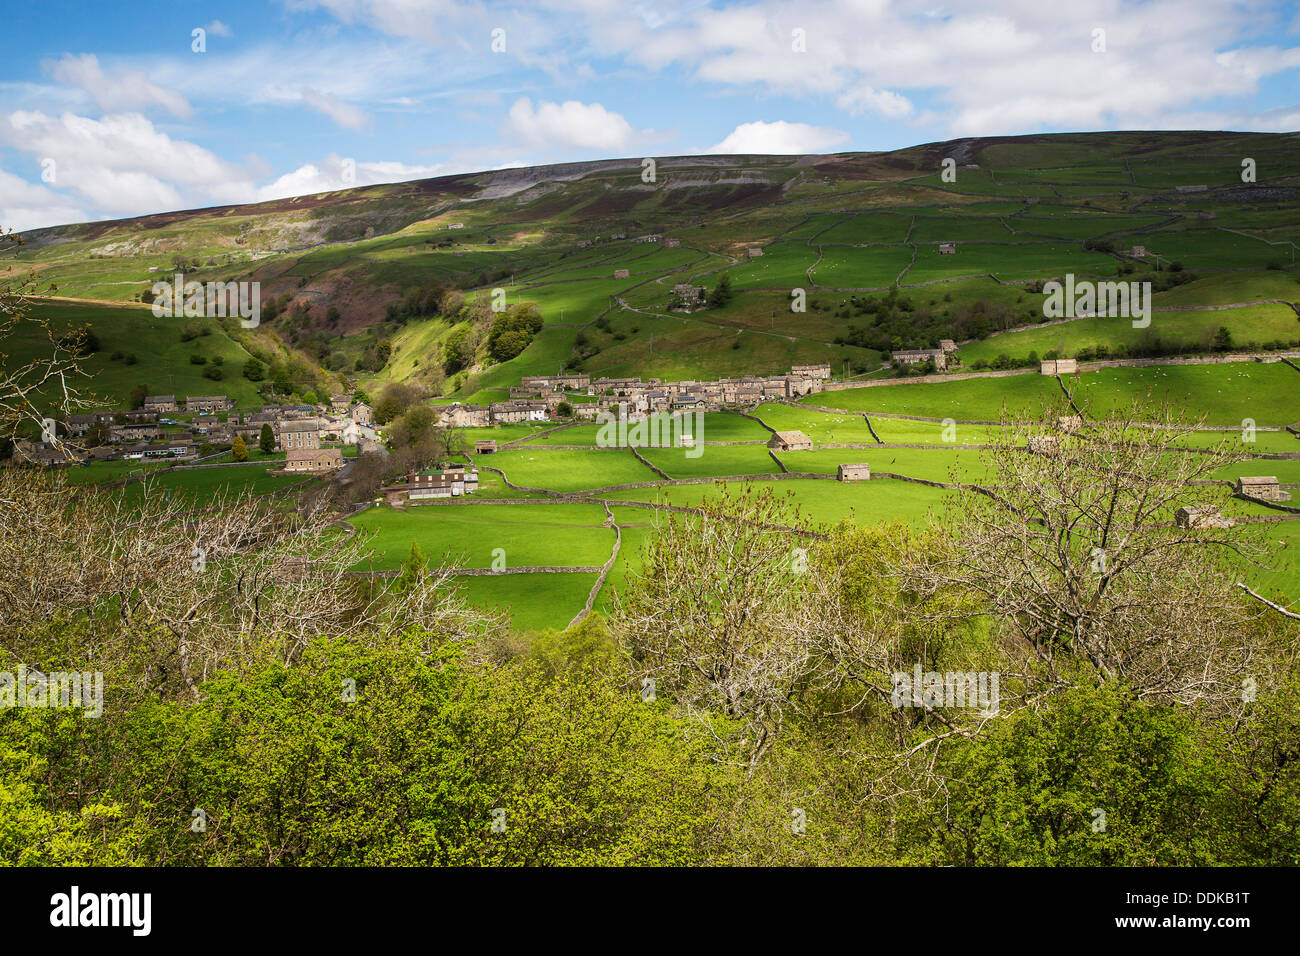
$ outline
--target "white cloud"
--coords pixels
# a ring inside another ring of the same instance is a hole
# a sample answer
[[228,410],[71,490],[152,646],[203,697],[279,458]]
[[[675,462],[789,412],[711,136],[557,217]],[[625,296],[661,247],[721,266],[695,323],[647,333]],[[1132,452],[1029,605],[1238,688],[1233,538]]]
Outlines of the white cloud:
[[[1262,81],[1300,69],[1300,47],[1283,45],[1298,30],[1288,11],[1267,0],[1074,0],[1065,6],[1033,0],[1001,0],[992,14],[987,0],[948,0],[939,8],[930,0],[826,0],[815,5],[788,0],[744,0],[726,5],[664,0],[651,12],[611,0],[537,0],[527,15],[471,0],[299,0],[308,7],[324,7],[346,22],[362,22],[390,34],[445,48],[450,32],[468,38],[470,50],[494,23],[507,26],[511,56],[540,70],[548,57],[571,79],[595,63],[616,63],[615,70],[676,71],[697,82],[729,88],[827,100],[851,114],[869,113],[887,120],[933,124],[953,135],[1027,130],[1161,126],[1165,116],[1204,110],[1209,103],[1258,96]],[[1106,30],[1107,52],[1092,53],[1093,29]],[[1263,117],[1246,102],[1232,114]],[[439,34],[429,23],[455,24]]]
[[530,98],[520,97],[510,108],[505,128],[509,136],[526,145],[539,148],[557,147],[590,150],[616,151],[626,149],[637,137],[637,132],[620,114],[606,110],[600,103],[586,104],[572,100],[561,103],[541,101],[535,109]]
[[909,99],[890,90],[877,90],[865,84],[858,84],[840,95],[837,100],[837,105],[855,115],[861,112],[870,112],[889,119],[899,119],[913,114],[913,105]]
[[229,37],[233,36],[233,32],[230,27],[218,19],[215,19],[205,26],[205,30],[210,34],[222,37]]
[[770,122],[757,121],[738,125],[735,130],[707,152],[723,154],[802,154],[823,152],[849,141],[849,135],[837,129],[783,121]]
[[55,224],[83,221],[87,218],[83,208],[71,202],[67,198],[44,186],[32,184],[0,168],[0,230],[7,231],[11,230],[18,231]]
[[304,104],[327,116],[342,128],[356,130],[365,127],[369,122],[369,116],[362,110],[357,107],[309,88],[304,88],[301,92],[301,98]]
[[16,111],[0,119],[0,142],[29,153],[39,160],[55,160],[57,190],[70,190],[88,200],[100,214],[130,215],[204,204],[247,201],[254,191],[250,172],[188,141],[177,140],[156,129],[146,117],[136,113],[110,114],[98,120],[68,113],[55,117],[36,111]]
[[135,110],[157,105],[182,118],[191,117],[193,110],[183,95],[174,90],[152,83],[143,70],[122,68],[106,72],[94,54],[66,54],[62,59],[46,63],[46,67],[57,82],[80,88],[85,91],[103,111]]
[[400,182],[443,175],[453,171],[444,164],[420,166],[388,161],[360,162],[332,154],[322,161],[304,164],[257,190],[257,201],[264,201],[338,190],[379,183]]

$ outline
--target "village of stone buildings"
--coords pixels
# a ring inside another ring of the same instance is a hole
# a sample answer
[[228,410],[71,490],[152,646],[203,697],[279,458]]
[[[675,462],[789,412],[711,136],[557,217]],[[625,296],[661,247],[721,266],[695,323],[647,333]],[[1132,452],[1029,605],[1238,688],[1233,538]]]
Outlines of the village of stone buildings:
[[239,437],[249,449],[260,445],[263,427],[268,425],[274,438],[274,451],[284,453],[284,459],[269,462],[291,473],[321,474],[343,467],[343,446],[377,447],[382,440],[369,405],[344,395],[334,396],[328,405],[265,405],[241,412],[226,395],[200,396],[148,395],[139,408],[102,410],[68,417],[65,434],[75,442],[16,441],[14,455],[16,461],[48,466],[97,461],[139,460],[193,463],[199,460],[202,446],[231,446]]
[[[374,423],[371,405],[339,394],[323,405],[267,405],[240,411],[226,395],[202,396],[148,395],[139,408],[107,410],[71,416],[64,427],[75,443],[17,441],[14,460],[44,467],[99,461],[134,460],[192,464],[224,456],[238,438],[249,448],[261,446],[264,429],[269,428],[278,457],[266,460],[269,467],[287,474],[327,475],[344,469],[343,448],[386,453],[383,434]],[[478,428],[570,418],[591,421],[610,418],[634,421],[654,415],[681,415],[753,407],[772,401],[791,401],[851,383],[834,383],[829,363],[795,365],[787,374],[704,381],[672,381],[598,377],[581,374],[524,377],[504,401],[483,405],[454,403],[443,407],[437,425],[447,428]],[[478,472],[472,464],[444,460],[431,469],[379,486],[380,496],[392,506],[471,494],[478,490]],[[956,345],[945,339],[938,349],[897,350],[890,356],[894,368],[922,365],[926,370],[949,371]],[[1291,500],[1276,476],[1238,477],[1235,492],[1245,499],[1275,503]],[[775,451],[812,450],[814,444],[802,431],[774,431],[767,445]],[[1229,520],[1213,511],[1184,507],[1176,517],[1183,527],[1216,527]],[[1054,455],[1060,443],[1057,436],[1030,436],[1025,450],[1031,454]],[[871,480],[869,463],[839,464],[836,477],[840,481]],[[1043,360],[1039,373],[1053,376],[1077,372],[1076,359]],[[1080,416],[1063,416],[1057,430],[1069,435],[1083,426]],[[472,447],[475,455],[493,454],[499,445],[494,439],[477,439]],[[682,436],[681,444],[693,446],[702,436]]]
[[[555,415],[561,403],[569,403],[576,419],[595,420],[602,412],[634,417],[658,413],[714,411],[729,407],[755,406],[769,401],[792,400],[820,392],[832,376],[829,363],[794,366],[788,374],[762,377],[754,376],[705,382],[631,378],[593,378],[584,374],[524,377],[520,385],[509,388],[509,400],[488,405],[453,404],[447,407],[440,419],[440,425],[458,427],[482,427],[523,422],[545,422]],[[596,400],[589,402],[569,402],[572,391]]]

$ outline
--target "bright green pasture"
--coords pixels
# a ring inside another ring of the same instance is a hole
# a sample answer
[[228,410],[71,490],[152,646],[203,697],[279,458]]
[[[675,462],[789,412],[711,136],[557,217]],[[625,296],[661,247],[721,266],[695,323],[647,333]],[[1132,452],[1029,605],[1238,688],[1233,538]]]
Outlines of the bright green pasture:
[[899,245],[861,248],[839,247],[825,247],[822,261],[813,270],[813,280],[817,286],[845,288],[882,288],[890,286],[908,265],[912,257],[911,247]]
[[417,541],[431,563],[477,568],[492,568],[497,549],[503,551],[505,566],[598,566],[608,559],[614,540],[614,531],[602,527],[605,517],[604,510],[596,504],[530,504],[512,505],[474,504],[458,501],[452,504],[412,506],[400,510],[381,505],[350,519],[362,535],[373,535],[368,544],[375,554],[372,565],[376,570],[398,568],[406,557],[412,541]]
[[855,214],[817,236],[815,242],[826,243],[866,244],[871,243],[894,244],[901,243],[905,240],[911,220],[909,215],[885,212]]
[[[797,430],[802,431],[816,444],[827,442],[858,443],[875,443],[868,425],[861,415],[848,412],[840,413],[829,413],[779,404],[772,403],[759,406],[753,413],[767,424],[778,431]],[[808,401],[815,404],[818,396],[813,396]]]
[[270,475],[266,464],[253,465],[170,471],[153,476],[145,482],[134,482],[123,487],[120,492],[126,500],[138,500],[144,496],[157,496],[182,498],[205,504],[215,496],[245,494],[262,495],[305,480],[303,475]]
[[821,393],[804,399],[804,403],[857,411],[884,412],[925,417],[962,419],[978,421],[999,421],[1004,407],[1011,413],[1037,415],[1046,404],[1062,401],[1064,397],[1055,378],[1030,373],[1022,375],[974,378],[947,382],[902,384]]
[[[646,459],[673,478],[685,478],[758,474],[772,474],[781,471],[764,446],[743,445],[739,446],[707,446],[692,449],[670,448],[644,448],[639,450]],[[699,453],[692,458],[688,453]]]
[[875,449],[851,449],[831,448],[779,453],[778,456],[791,472],[836,474],[838,464],[863,463],[870,465],[873,473],[882,472],[933,481],[974,482],[982,481],[988,474],[977,449],[960,450],[950,447],[938,446],[934,448],[921,449],[890,447],[879,447]]
[[[123,406],[131,390],[142,383],[153,393],[188,395],[227,394],[243,406],[262,403],[252,382],[242,376],[243,365],[251,356],[224,331],[218,319],[155,317],[149,308],[89,304],[43,303],[33,306],[32,316],[48,321],[56,333],[89,323],[102,347],[80,364],[91,377],[70,383],[115,406]],[[5,341],[6,363],[13,368],[50,352],[50,343],[36,322],[22,322]],[[220,358],[223,377],[220,381],[203,377],[202,371],[210,365],[191,365],[190,355],[202,355],[210,362]],[[192,324],[208,333],[182,343],[181,332]],[[137,364],[127,364],[125,356],[136,354]],[[120,351],[122,360],[110,357]]]
[[515,485],[564,492],[594,489],[618,484],[660,480],[656,474],[637,460],[630,449],[563,449],[529,447],[508,449],[491,456],[480,456],[478,462],[500,469]]
[[[808,286],[807,270],[817,259],[817,251],[801,243],[782,242],[771,244],[764,249],[764,256],[743,262],[729,271],[733,288],[740,289],[763,287],[794,288]],[[716,281],[711,276],[705,284],[712,288]]]
[[[888,479],[859,482],[841,482],[825,479],[787,479],[766,481],[725,483],[735,492],[747,485],[759,489],[772,489],[779,497],[791,493],[793,502],[799,505],[804,519],[816,523],[833,523],[850,516],[859,523],[868,524],[898,520],[921,524],[931,509],[937,507],[951,492],[899,480]],[[604,497],[614,500],[657,501],[678,506],[697,506],[707,496],[717,494],[719,483],[700,485],[682,485],[614,492]]]
[[1282,305],[1259,305],[1219,311],[1152,312],[1149,328],[1135,329],[1130,318],[1080,318],[1069,322],[992,335],[982,340],[964,344],[959,353],[967,364],[979,359],[990,360],[1003,353],[1020,359],[1035,351],[1040,357],[1051,349],[1066,357],[1076,355],[1082,349],[1104,345],[1112,349],[1121,344],[1129,349],[1157,339],[1166,344],[1201,348],[1210,352],[1218,328],[1228,327],[1234,343],[1242,345],[1300,338],[1300,326],[1292,309]]
[[[1071,273],[1078,275],[1115,275],[1116,262],[1107,256],[1082,250],[1081,244],[1045,241],[1023,242],[1017,245],[958,243],[956,254],[940,255],[937,246],[922,246],[918,252],[916,262],[902,280],[902,285],[908,286],[932,280],[979,274],[992,274],[1005,281],[1044,278]],[[1016,237],[1008,236],[1002,242],[1016,241]]]
[[582,608],[597,579],[596,573],[536,573],[511,575],[463,576],[454,580],[465,601],[474,606],[498,610],[505,615],[515,630],[563,629]]
[[1300,372],[1282,363],[1232,363],[1223,365],[1156,366],[1141,368],[1109,368],[1066,379],[1078,403],[1095,415],[1130,408],[1135,401],[1165,401],[1195,417],[1205,415],[1205,424],[1237,427],[1248,417],[1258,425],[1284,425],[1300,419]]

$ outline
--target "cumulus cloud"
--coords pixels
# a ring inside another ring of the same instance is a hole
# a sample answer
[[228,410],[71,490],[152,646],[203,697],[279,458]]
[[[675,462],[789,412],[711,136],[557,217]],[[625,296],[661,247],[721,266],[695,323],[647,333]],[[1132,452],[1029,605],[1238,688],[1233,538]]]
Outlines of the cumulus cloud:
[[322,161],[303,164],[296,169],[279,177],[273,182],[258,189],[256,199],[263,201],[313,194],[379,183],[400,182],[443,175],[453,171],[444,164],[421,166],[388,161],[357,161],[332,154]]
[[63,58],[46,64],[51,76],[58,82],[79,88],[87,93],[100,109],[108,111],[135,110],[158,106],[181,118],[189,118],[194,111],[184,96],[174,90],[152,83],[143,70],[124,68],[105,71],[94,54],[66,54]]
[[587,150],[616,151],[626,149],[637,137],[636,131],[620,114],[607,110],[599,103],[586,104],[573,100],[560,103],[541,101],[535,107],[528,97],[520,97],[510,108],[505,127],[506,134],[520,143],[537,148],[573,148]]
[[[295,0],[300,4],[324,8],[346,23],[363,23],[386,33],[445,48],[450,32],[472,39],[498,24],[507,27],[511,56],[532,64],[551,56],[571,78],[593,64],[616,63],[618,68],[677,74],[703,85],[825,100],[852,115],[865,113],[891,121],[932,125],[951,135],[1061,129],[1145,128],[1167,126],[1166,116],[1225,110],[1253,125],[1263,111],[1250,105],[1263,83],[1300,69],[1296,22],[1285,6],[1262,0],[1076,0],[1064,5],[1031,0],[1004,0],[991,9],[986,0],[830,0],[815,4],[789,0],[750,0],[705,4],[687,0],[663,0],[653,11],[608,0],[537,0],[526,14],[479,0]],[[1094,30],[1105,30],[1105,53],[1093,52]],[[440,32],[431,23],[456,25]]]
[[327,116],[339,126],[346,129],[356,130],[365,127],[369,121],[369,117],[364,111],[357,107],[309,88],[304,88],[301,92],[301,99],[305,105]]
[[912,115],[914,107],[908,98],[890,90],[877,90],[868,85],[860,83],[848,89],[837,98],[837,105],[855,115],[862,112],[872,113],[890,119],[899,119]]
[[823,152],[849,141],[849,134],[837,129],[783,121],[770,122],[757,121],[738,125],[734,131],[707,152],[723,154],[802,154]]
[[11,230],[18,231],[56,224],[84,221],[87,217],[84,209],[53,190],[44,186],[31,183],[0,168],[0,230],[7,231]]
[[246,201],[252,194],[251,174],[246,169],[226,161],[194,143],[173,138],[155,128],[151,121],[137,113],[109,114],[98,120],[69,113],[55,117],[36,111],[16,111],[0,119],[0,142],[31,154],[39,160],[53,159],[57,171],[56,188],[77,193],[104,215],[129,215],[201,204]]
[[230,27],[217,18],[206,25],[205,29],[209,34],[222,37],[229,37],[233,36],[233,32]]

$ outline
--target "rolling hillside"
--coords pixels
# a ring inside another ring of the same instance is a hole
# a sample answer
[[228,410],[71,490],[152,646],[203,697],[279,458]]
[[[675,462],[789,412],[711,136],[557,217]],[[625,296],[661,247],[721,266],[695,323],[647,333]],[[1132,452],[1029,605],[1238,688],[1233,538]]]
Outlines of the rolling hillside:
[[[142,364],[155,363],[157,381],[182,392],[205,385],[187,353],[161,327],[127,319],[153,283],[181,266],[188,280],[257,280],[274,313],[259,330],[298,350],[312,368],[294,376],[300,389],[415,380],[448,397],[495,398],[523,375],[576,368],[596,374],[699,378],[780,371],[799,361],[831,361],[837,375],[871,374],[893,348],[935,346],[941,337],[963,342],[963,361],[1010,368],[1049,352],[1083,357],[1205,351],[1225,327],[1234,347],[1300,345],[1294,244],[1300,240],[1300,166],[1293,134],[1135,132],[968,139],[884,153],[786,157],[714,156],[660,158],[648,183],[639,158],[501,171],[363,188],[256,205],[175,212],[134,219],[33,230],[19,252],[0,260],[0,274],[29,270],[85,306],[49,305],[51,319],[90,322],[110,353],[129,338]],[[1154,281],[1156,319],[1142,332],[1121,320],[1082,319],[1044,327],[1038,283],[1071,272],[1080,277]],[[519,355],[503,359],[487,347],[492,289],[502,289],[508,305],[535,305],[543,324]],[[727,303],[686,314],[668,309],[672,286],[687,282],[712,290],[725,275],[735,293]],[[137,373],[97,358],[98,389],[114,395],[136,383]],[[232,366],[246,347],[214,338],[212,352]],[[463,293],[469,307],[451,314],[438,297],[448,289]],[[469,355],[450,362],[448,347],[466,327]],[[227,375],[227,390],[244,398],[254,385]],[[1241,182],[1242,159],[1254,159],[1258,181]],[[792,311],[792,290],[804,290],[806,310]]]

